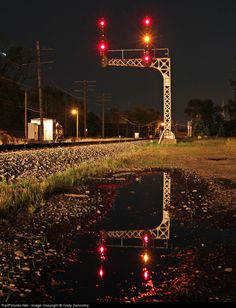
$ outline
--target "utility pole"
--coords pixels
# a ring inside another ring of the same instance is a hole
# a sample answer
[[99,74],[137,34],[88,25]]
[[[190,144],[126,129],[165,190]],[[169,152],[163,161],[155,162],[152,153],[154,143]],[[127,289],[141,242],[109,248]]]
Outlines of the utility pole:
[[88,130],[87,127],[87,110],[88,96],[88,92],[96,91],[95,90],[96,81],[93,81],[84,80],[80,81],[73,81],[78,85],[78,89],[74,90],[81,93],[83,98],[83,106],[84,130],[84,136],[86,139]]
[[221,113],[224,120],[225,120],[225,103],[224,98],[222,98],[221,105]]
[[44,132],[43,115],[44,111],[43,113],[42,88],[42,64],[55,63],[52,61],[41,61],[41,51],[50,51],[54,50],[50,48],[44,49],[46,48],[42,49],[40,47],[39,41],[36,41],[36,62],[23,64],[21,64],[25,66],[32,65],[37,65],[38,85],[38,94],[39,106],[39,110],[34,112],[39,112],[40,116],[40,125],[39,136],[39,140],[42,141],[44,140]]
[[27,92],[25,89],[25,96],[24,100],[25,110],[25,140],[29,139],[28,138],[28,134],[27,123]]
[[111,102],[111,93],[103,93],[97,97],[97,103],[100,103],[102,106],[102,138],[106,137],[105,136],[105,103],[107,103]]
[[42,142],[44,139],[44,133],[43,116],[43,111],[42,94],[42,70],[40,52],[40,48],[39,41],[36,41],[36,51],[37,57],[38,75],[38,92],[39,104],[40,122],[39,139]]

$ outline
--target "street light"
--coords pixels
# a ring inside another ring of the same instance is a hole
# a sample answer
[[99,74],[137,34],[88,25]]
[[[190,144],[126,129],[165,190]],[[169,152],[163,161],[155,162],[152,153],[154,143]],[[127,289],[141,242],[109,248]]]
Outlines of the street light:
[[79,109],[77,108],[74,109],[70,112],[74,115],[76,115],[76,141],[78,141],[79,129]]
[[0,55],[6,57],[8,55],[4,52],[0,51]]

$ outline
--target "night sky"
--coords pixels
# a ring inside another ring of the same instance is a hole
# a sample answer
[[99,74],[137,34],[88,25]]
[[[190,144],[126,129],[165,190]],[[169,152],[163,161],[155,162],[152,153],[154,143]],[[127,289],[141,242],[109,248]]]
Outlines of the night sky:
[[[71,0],[64,1],[46,0],[37,1],[31,0],[11,1],[1,1],[0,22],[0,47],[3,51],[13,44],[27,48],[34,48],[38,39],[42,48],[53,48],[54,52],[47,59],[54,60],[53,64],[43,64],[43,82],[54,82],[54,84],[75,94],[75,80],[97,80],[97,92],[107,92],[112,93],[112,101],[106,108],[118,107],[124,110],[138,104],[156,108],[163,113],[162,78],[159,72],[152,69],[130,68],[101,68],[98,63],[97,47],[98,35],[97,22],[100,17],[105,17],[108,22],[107,35],[110,49],[143,48],[140,42],[140,36],[142,29],[142,19],[146,14],[153,18],[153,29],[156,35],[155,48],[169,47],[172,64],[172,118],[182,124],[186,124],[187,118],[183,111],[188,101],[193,98],[206,99],[212,99],[218,106],[224,98],[225,102],[233,98],[233,91],[228,79],[235,79],[236,59],[236,0],[201,0],[195,1],[177,0],[109,0],[89,0],[85,1]],[[99,106],[92,99],[87,106],[90,111],[98,111]]]

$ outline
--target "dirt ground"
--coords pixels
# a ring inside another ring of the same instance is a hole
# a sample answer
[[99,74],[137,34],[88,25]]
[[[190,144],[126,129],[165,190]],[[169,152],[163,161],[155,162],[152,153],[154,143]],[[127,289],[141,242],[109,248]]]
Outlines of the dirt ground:
[[187,143],[180,143],[176,145],[166,146],[162,146],[152,143],[135,153],[127,160],[130,166],[136,168],[138,167],[143,168],[176,168],[184,170],[186,172],[194,174],[198,177],[205,180],[213,186],[217,200],[221,203],[223,207],[229,206],[236,209],[236,140],[232,139],[224,139],[220,140],[199,140]]

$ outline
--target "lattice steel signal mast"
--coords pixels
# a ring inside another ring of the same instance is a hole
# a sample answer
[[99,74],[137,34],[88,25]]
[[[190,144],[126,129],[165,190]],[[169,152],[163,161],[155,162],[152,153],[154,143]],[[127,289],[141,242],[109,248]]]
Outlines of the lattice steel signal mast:
[[144,49],[126,49],[114,50],[108,49],[108,41],[105,35],[105,29],[107,25],[106,19],[102,18],[98,21],[98,25],[100,32],[100,36],[98,44],[98,48],[101,60],[101,66],[104,67],[111,66],[128,67],[151,68],[157,70],[162,74],[163,80],[163,91],[164,113],[164,130],[160,136],[159,143],[176,143],[175,135],[172,131],[171,126],[172,121],[171,116],[171,62],[168,48],[153,48],[151,27],[152,25],[152,19],[146,16],[143,21],[144,30],[143,39]]

